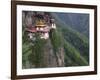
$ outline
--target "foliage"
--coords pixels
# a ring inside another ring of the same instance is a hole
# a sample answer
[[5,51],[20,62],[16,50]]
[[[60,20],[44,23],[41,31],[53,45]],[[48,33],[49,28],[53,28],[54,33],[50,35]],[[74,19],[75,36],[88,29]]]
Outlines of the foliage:
[[36,40],[34,44],[34,46],[32,46],[32,52],[30,56],[29,57],[30,62],[36,66],[34,67],[42,67],[41,62],[42,64],[43,54],[43,47],[45,43],[45,40],[40,38],[38,34],[36,34]]
[[67,42],[68,42],[74,46],[81,54],[81,55],[85,57],[88,62],[89,60],[89,43],[87,38],[81,34],[77,33],[79,32],[74,32],[73,30],[73,32],[69,30],[65,29],[62,29],[62,32],[64,36],[65,40],[67,40]]
[[53,46],[55,52],[61,47],[62,47],[63,44],[62,41],[63,43],[60,32],[57,31],[59,30],[54,30],[53,28],[50,32],[50,36],[51,42]]
[[[65,60],[69,60],[68,59],[69,57],[71,61],[69,62],[73,62],[70,64],[74,63],[73,66],[77,65],[77,66],[81,65],[80,66],[84,65],[88,65],[88,63],[85,58],[80,55],[80,51],[79,53],[75,48],[75,47],[72,46],[72,45],[65,41],[65,42],[64,46],[66,55]],[[67,62],[66,65],[68,65]],[[67,56],[67,59],[66,58]]]

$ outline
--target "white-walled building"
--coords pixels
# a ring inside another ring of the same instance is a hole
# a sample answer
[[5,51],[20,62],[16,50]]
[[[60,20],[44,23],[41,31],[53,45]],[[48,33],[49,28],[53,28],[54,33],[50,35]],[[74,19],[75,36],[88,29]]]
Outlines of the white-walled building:
[[50,21],[49,26],[44,19],[37,19],[35,22],[35,23],[34,27],[29,28],[26,30],[30,33],[28,35],[30,39],[32,38],[32,34],[37,33],[39,33],[41,39],[48,39],[49,37],[49,33],[51,29],[56,29],[56,25],[54,21],[54,19],[49,19]]

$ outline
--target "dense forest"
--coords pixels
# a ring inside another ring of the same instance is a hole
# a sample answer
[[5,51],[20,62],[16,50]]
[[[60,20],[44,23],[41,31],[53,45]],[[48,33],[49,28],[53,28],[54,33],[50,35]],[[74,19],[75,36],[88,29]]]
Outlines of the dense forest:
[[32,15],[36,12],[30,11],[23,11],[22,14],[22,67],[23,69],[32,68],[38,68],[55,67],[60,67],[77,66],[85,66],[89,65],[89,31],[89,16],[88,14],[70,13],[49,13],[49,15],[53,17],[55,19],[55,23],[57,28],[55,29],[51,29],[49,33],[49,38],[47,39],[42,39],[40,38],[38,33],[35,33],[35,41],[29,39],[27,35],[26,29],[27,25],[34,25],[34,21],[32,21],[33,17]]

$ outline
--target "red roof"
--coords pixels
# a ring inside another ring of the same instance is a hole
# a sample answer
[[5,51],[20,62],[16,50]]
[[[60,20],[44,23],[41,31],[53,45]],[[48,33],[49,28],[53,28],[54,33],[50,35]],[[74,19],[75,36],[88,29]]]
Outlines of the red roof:
[[33,27],[25,29],[30,32],[34,32],[32,33],[37,32],[36,29],[37,28],[31,28]]

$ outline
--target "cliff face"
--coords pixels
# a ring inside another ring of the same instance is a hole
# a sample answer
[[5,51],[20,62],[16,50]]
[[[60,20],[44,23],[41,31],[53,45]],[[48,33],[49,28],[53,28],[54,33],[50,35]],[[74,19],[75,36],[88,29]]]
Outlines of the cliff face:
[[58,50],[58,52],[56,52],[56,57],[57,55],[56,59],[57,57],[58,66],[60,67],[64,67],[64,51],[63,47],[60,47]]
[[[37,38],[34,44],[32,41],[32,45],[33,44],[31,48],[32,52],[29,56],[29,64],[27,65],[31,64],[30,67],[31,68],[43,68],[47,67],[45,68],[50,67],[63,67],[65,63],[64,62],[64,54],[65,54],[63,46],[61,46],[59,42],[56,41],[56,38],[58,38],[57,33],[54,31],[56,30],[50,32],[51,36],[50,35],[49,39],[45,39],[47,40],[43,39]],[[56,36],[54,36],[55,33]]]
[[35,66],[32,66],[36,68],[49,67],[63,67],[65,63],[64,62],[64,54],[65,54],[61,39],[61,35],[57,32],[59,31],[54,29],[50,31],[49,34],[49,38],[45,40],[46,39],[42,39],[37,36],[37,38],[33,46],[32,47],[32,51],[33,49],[32,54],[34,55],[31,55],[32,59],[31,58],[31,63]]
[[64,66],[64,51],[62,47],[60,48],[59,49],[55,54],[53,48],[53,47],[51,43],[51,40],[49,38],[44,46],[43,59],[43,63],[40,64],[44,64],[45,67],[59,67]]
[[57,66],[56,57],[53,50],[53,45],[52,47],[51,42],[49,38],[44,46],[44,47],[43,51],[44,49],[43,56],[43,62],[46,68],[47,67],[56,67]]

